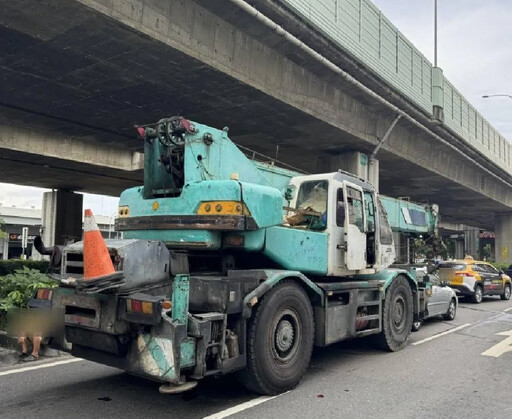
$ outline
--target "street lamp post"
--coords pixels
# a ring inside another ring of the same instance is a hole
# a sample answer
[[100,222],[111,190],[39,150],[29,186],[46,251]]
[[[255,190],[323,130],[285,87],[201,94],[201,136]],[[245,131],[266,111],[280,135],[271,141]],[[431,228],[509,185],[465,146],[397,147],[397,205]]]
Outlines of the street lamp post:
[[108,237],[110,240],[111,236],[113,223],[113,217],[114,219],[117,215],[117,212],[110,216],[109,225]]
[[434,67],[437,67],[437,0],[434,0]]
[[507,97],[511,99],[512,99],[512,95],[506,94],[494,94],[490,95],[483,95],[482,98],[486,98],[499,97]]

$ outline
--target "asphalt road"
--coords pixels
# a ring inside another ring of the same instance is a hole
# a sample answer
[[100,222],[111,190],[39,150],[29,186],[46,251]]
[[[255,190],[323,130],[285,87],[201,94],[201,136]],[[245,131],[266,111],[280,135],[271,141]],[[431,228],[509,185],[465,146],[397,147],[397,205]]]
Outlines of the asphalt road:
[[359,418],[438,418],[511,418],[512,347],[512,302],[489,297],[481,304],[475,305],[461,300],[456,319],[451,322],[434,319],[428,320],[419,331],[411,335],[411,345],[397,353],[385,353],[375,349],[367,341],[359,340],[315,350],[310,368],[303,381],[295,390],[275,398],[262,398],[245,390],[231,377],[204,380],[193,392],[172,396],[158,393],[158,384],[130,376],[123,372],[89,362],[63,358],[58,362],[69,362],[54,366],[55,359],[39,365],[44,367],[27,371],[19,370],[27,365],[0,370],[0,418],[109,417],[130,418],[155,417],[198,418],[211,415],[219,419],[234,411],[233,418],[318,418],[342,417]]

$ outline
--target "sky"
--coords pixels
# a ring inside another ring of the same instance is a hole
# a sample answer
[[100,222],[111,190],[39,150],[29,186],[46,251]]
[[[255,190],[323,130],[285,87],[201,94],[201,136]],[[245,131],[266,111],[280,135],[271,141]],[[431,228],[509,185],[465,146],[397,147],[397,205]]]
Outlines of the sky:
[[[438,0],[438,66],[443,69],[444,74],[481,114],[510,141],[512,141],[512,99],[504,97],[483,99],[482,94],[512,94],[512,0]],[[372,0],[383,13],[424,55],[428,59],[433,63],[433,10],[434,0]],[[32,207],[40,208],[44,189],[12,185],[0,183],[0,203],[5,206]],[[95,214],[109,216],[117,212],[118,199],[113,197],[103,197],[98,195],[84,194],[84,208],[91,208]]]
[[[512,94],[512,0],[438,0],[438,66],[442,68],[445,76],[488,121],[506,138],[512,142],[512,99],[504,97],[489,98],[485,99],[481,95],[500,94]],[[430,62],[434,62],[434,0],[371,0],[383,13],[423,54]]]
[[[42,205],[42,194],[46,191],[50,191],[50,189],[44,189],[40,188],[0,183],[0,204],[3,206],[15,206],[19,208],[35,208],[40,209]],[[88,208],[92,209],[95,215],[112,216],[117,213],[119,198],[92,194],[84,194],[83,205],[84,209]]]

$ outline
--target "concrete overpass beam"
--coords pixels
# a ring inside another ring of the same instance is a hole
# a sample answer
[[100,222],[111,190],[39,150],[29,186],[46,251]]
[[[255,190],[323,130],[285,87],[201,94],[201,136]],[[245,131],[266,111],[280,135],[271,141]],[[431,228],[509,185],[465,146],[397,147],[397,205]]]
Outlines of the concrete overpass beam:
[[43,193],[42,216],[42,238],[44,243],[47,247],[55,245],[65,245],[72,242],[81,240],[82,236],[82,217],[83,195],[75,193],[71,191],[59,190],[48,192]]
[[496,262],[501,263],[512,264],[512,213],[497,213],[495,216],[495,258]]
[[43,157],[54,158],[116,169],[120,170],[131,171],[143,169],[144,161],[142,153],[135,152],[121,148],[75,138],[64,137],[51,134],[43,133],[24,128],[14,126],[0,125],[0,149],[31,154]]

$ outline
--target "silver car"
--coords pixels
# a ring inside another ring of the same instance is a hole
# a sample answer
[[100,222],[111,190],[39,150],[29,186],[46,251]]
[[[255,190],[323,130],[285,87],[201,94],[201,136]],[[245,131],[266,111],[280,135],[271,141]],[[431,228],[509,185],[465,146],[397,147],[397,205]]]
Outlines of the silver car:
[[[422,321],[414,322],[412,328],[413,331],[418,331],[421,326],[423,320],[433,317],[442,316],[444,320],[454,320],[458,305],[458,299],[454,290],[448,286],[435,274],[429,274],[431,285],[431,293],[428,298],[427,311]],[[426,267],[417,267],[415,268],[417,276],[426,274]]]

